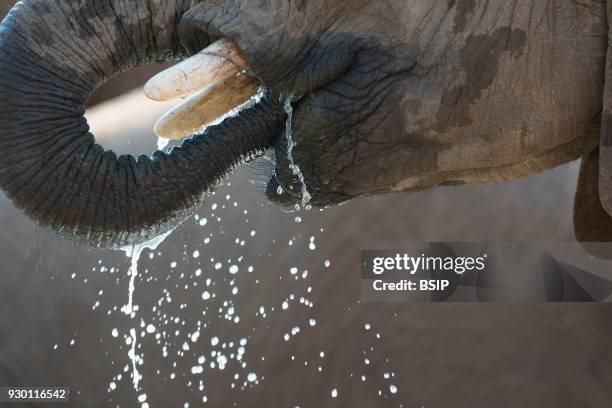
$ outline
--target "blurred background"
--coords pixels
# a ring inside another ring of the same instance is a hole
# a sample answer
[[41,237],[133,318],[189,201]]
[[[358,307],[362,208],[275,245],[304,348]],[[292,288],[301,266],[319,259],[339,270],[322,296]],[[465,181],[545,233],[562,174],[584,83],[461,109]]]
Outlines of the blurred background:
[[[86,248],[58,239],[34,225],[0,194],[0,267],[3,279],[0,288],[0,386],[70,385],[74,407],[153,407],[238,406],[311,407],[330,406],[373,407],[612,407],[612,309],[604,304],[363,304],[359,302],[360,249],[377,242],[436,241],[511,241],[572,240],[572,206],[578,168],[576,162],[528,179],[490,186],[445,188],[422,192],[361,198],[332,209],[288,212],[268,202],[261,191],[267,178],[261,161],[236,172],[198,211],[154,250],[144,249],[137,266],[134,300],[137,310],[129,317],[120,310],[128,301],[130,258],[123,252]],[[86,116],[101,145],[122,153],[152,153],[158,145],[151,126],[169,105],[146,101],[139,88],[161,66],[147,66],[125,73],[97,90]],[[0,14],[4,14],[14,2],[0,0]],[[135,371],[141,377],[137,391],[132,383]]]

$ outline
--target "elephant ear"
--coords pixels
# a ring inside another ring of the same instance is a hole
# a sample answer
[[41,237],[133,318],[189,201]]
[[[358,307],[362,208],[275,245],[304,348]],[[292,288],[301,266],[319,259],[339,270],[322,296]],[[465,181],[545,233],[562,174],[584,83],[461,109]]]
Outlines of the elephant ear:
[[582,243],[585,250],[598,258],[607,259],[612,259],[612,244],[604,245],[589,245],[589,243],[612,243],[612,217],[603,206],[600,177],[601,173],[600,150],[596,148],[582,158],[579,178],[575,200],[574,213],[574,226],[576,239]]

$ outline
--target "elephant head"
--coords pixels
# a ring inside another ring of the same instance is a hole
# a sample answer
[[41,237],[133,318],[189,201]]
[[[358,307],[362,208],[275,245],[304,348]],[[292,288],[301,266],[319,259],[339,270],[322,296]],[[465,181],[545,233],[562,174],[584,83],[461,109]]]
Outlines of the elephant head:
[[[548,54],[533,58],[541,32],[530,25],[529,11],[518,13],[503,1],[490,8],[487,2],[333,0],[293,1],[267,0],[76,0],[72,1],[24,0],[13,9],[0,27],[0,185],[11,199],[32,218],[63,236],[96,245],[115,246],[146,240],[173,227],[195,210],[215,184],[237,165],[273,147],[276,163],[265,193],[273,201],[288,205],[305,201],[322,206],[338,203],[363,194],[420,189],[435,186],[499,181],[532,174],[579,157],[597,146],[596,128],[592,120],[601,110],[601,80],[591,71],[603,63],[603,54],[586,67],[571,60],[583,56],[568,48],[563,81],[541,81],[537,64],[547,62]],[[84,104],[97,86],[117,73],[146,62],[184,59],[221,39],[231,39],[244,58],[248,75],[258,80],[265,92],[259,102],[237,115],[194,135],[168,153],[156,152],[150,157],[118,156],[96,144],[84,118]],[[593,12],[581,18],[594,20],[567,24],[589,49],[599,50],[600,25]],[[535,68],[523,71],[505,69],[528,64]],[[514,92],[516,82],[521,81],[523,94]],[[580,82],[580,92],[564,84]],[[498,17],[509,15],[511,24]]]
[[[410,61],[395,57],[393,48],[371,48],[377,33],[372,24],[348,9],[367,7],[368,2],[337,2],[329,0],[310,2],[147,0],[85,0],[73,1],[29,0],[16,4],[2,24],[0,34],[0,94],[0,184],[10,199],[31,218],[62,236],[97,246],[118,246],[147,240],[173,227],[193,212],[220,179],[236,166],[275,145],[278,170],[268,186],[269,196],[279,201],[279,182],[284,185],[286,200],[301,200],[299,183],[287,162],[288,143],[281,137],[287,121],[286,106],[297,105],[293,122],[301,132],[320,132],[321,139],[349,124],[333,122],[334,116],[362,107],[352,103],[361,93],[371,93],[377,104],[391,93],[392,78],[410,68]],[[119,156],[97,145],[84,117],[85,103],[96,87],[116,74],[139,64],[183,59],[224,36],[235,41],[247,60],[250,75],[259,79],[266,90],[257,104],[235,116],[192,137],[168,153],[157,151],[150,157]],[[329,203],[349,198],[339,190],[335,196],[313,195],[313,201]],[[352,68],[360,83],[335,82]],[[321,140],[304,138],[301,148],[316,151]],[[330,184],[331,178],[323,171],[318,180],[308,180],[311,186]],[[327,89],[331,83],[336,86],[324,93],[314,91]]]

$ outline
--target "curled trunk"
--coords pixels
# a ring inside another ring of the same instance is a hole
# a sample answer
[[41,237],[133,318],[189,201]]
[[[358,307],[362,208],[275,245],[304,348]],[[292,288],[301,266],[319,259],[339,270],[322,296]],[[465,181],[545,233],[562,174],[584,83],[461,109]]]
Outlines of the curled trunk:
[[193,1],[133,0],[85,0],[74,2],[47,0],[31,0],[19,4],[2,23],[0,33],[0,185],[13,202],[35,220],[65,237],[100,246],[119,246],[147,240],[173,227],[192,212],[221,177],[242,161],[252,157],[272,144],[284,126],[285,115],[278,99],[266,95],[260,104],[188,140],[168,154],[157,152],[151,157],[118,156],[96,144],[84,117],[84,103],[99,84],[121,71],[146,62],[176,59],[183,56],[176,35],[176,26],[182,14],[192,6]]

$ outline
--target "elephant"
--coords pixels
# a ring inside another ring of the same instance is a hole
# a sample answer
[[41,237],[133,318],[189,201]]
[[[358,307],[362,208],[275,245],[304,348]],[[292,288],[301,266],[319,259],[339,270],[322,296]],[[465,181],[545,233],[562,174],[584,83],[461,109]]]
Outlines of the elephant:
[[[607,2],[565,0],[558,2],[459,0],[316,0],[312,1],[252,0],[85,0],[73,1],[27,0],[17,3],[0,28],[0,185],[10,199],[32,219],[63,237],[96,246],[110,247],[145,241],[168,230],[192,214],[215,186],[235,167],[273,148],[276,164],[264,192],[269,199],[282,205],[307,203],[317,206],[335,205],[363,195],[418,190],[439,186],[490,183],[525,177],[583,157],[575,208],[576,236],[581,241],[612,241],[612,137],[609,130],[612,97],[607,64],[610,6]],[[230,39],[244,56],[246,74],[258,81],[263,90],[259,100],[236,115],[196,133],[170,152],[156,152],[150,157],[119,156],[97,145],[84,117],[84,105],[98,85],[121,72],[144,63],[181,60],[222,39]]]

